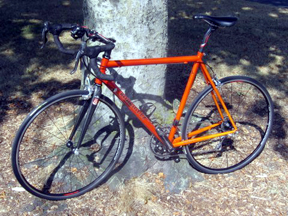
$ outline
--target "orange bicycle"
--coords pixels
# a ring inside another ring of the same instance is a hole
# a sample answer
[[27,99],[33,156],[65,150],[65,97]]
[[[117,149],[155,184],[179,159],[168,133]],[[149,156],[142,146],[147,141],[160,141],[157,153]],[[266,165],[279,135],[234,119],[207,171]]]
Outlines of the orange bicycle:
[[[42,34],[45,45],[47,32],[54,34],[54,40],[61,52],[69,54],[76,54],[76,63],[72,74],[76,71],[79,61],[84,57],[91,59],[89,63],[84,65],[95,77],[92,84],[87,78],[84,90],[74,90],[58,94],[45,101],[29,114],[20,127],[13,142],[12,153],[12,162],[13,170],[17,179],[26,190],[39,197],[52,200],[60,200],[79,196],[99,185],[105,180],[115,167],[122,152],[125,140],[125,129],[124,120],[120,111],[110,99],[102,94],[102,84],[106,85],[135,115],[150,132],[152,136],[150,146],[156,157],[164,159],[172,158],[179,161],[179,154],[186,154],[188,160],[193,167],[201,172],[213,174],[232,172],[244,167],[256,158],[263,149],[271,131],[273,119],[273,105],[270,95],[263,85],[254,79],[243,76],[233,76],[220,79],[210,75],[203,60],[204,50],[211,34],[219,27],[230,27],[236,23],[237,17],[214,17],[203,15],[196,15],[193,19],[201,19],[209,24],[209,28],[205,35],[197,55],[189,56],[144,59],[122,60],[110,60],[111,53],[115,45],[114,39],[104,37],[95,31],[78,25],[45,23]],[[154,126],[149,118],[139,109],[130,100],[116,84],[117,74],[106,73],[107,69],[112,68],[140,65],[161,64],[186,64],[194,63],[177,113],[169,132],[158,126]],[[207,86],[194,100],[187,111],[184,110],[190,90],[193,85],[198,70],[202,72]],[[58,37],[63,30],[70,30],[73,38],[86,38],[82,43],[79,50],[72,50],[64,48]],[[105,44],[100,46],[86,46],[89,40],[99,41]],[[104,52],[99,68],[97,58],[100,52]],[[182,129],[179,129],[180,121],[183,116]]]

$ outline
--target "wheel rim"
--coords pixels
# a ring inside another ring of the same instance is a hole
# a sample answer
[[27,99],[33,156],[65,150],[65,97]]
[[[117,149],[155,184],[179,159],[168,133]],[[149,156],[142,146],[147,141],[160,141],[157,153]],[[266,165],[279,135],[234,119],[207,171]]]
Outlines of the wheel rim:
[[[197,143],[186,147],[188,154],[188,159],[203,171],[210,173],[217,173],[234,171],[246,165],[254,159],[261,152],[268,137],[271,127],[269,122],[271,121],[271,105],[267,98],[266,92],[259,89],[258,86],[246,79],[236,79],[232,82],[228,80],[223,82],[219,90],[232,117],[238,129],[236,133],[221,138],[216,138],[202,142]],[[221,119],[219,114],[210,94],[211,88],[202,95],[200,102],[196,103],[192,109],[192,114],[187,122],[187,126],[184,133],[187,134],[194,129],[198,129],[212,124],[217,122]],[[225,126],[225,120],[220,126],[208,131],[197,136],[202,136],[227,131],[229,127]]]
[[63,100],[54,102],[53,104],[43,108],[38,112],[34,113],[20,140],[21,143],[18,149],[18,162],[17,166],[20,173],[21,179],[26,187],[41,196],[43,194],[49,196],[73,196],[84,191],[91,187],[101,183],[105,175],[111,171],[115,163],[120,141],[119,135],[121,134],[119,123],[116,114],[101,100],[95,112],[82,144],[79,149],[75,148],[80,132],[78,129],[72,140],[68,139],[80,109],[84,105],[81,96],[65,98],[65,105]]

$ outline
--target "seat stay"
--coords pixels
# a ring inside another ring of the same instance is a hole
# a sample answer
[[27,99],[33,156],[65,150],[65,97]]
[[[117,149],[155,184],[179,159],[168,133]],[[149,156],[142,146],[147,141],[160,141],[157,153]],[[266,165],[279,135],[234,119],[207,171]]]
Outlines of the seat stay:
[[[208,86],[210,82],[209,79],[213,81],[213,79],[211,79],[211,77],[207,69],[203,63],[201,66],[201,70],[205,80]],[[217,100],[217,97],[213,91],[212,90],[211,95],[213,100],[217,108],[219,114],[222,120],[224,120],[224,116],[219,104]]]
[[[216,94],[212,94],[213,99],[216,104],[217,104],[216,95],[218,99],[218,100],[227,116],[233,127],[236,132],[237,128],[236,125],[229,111],[228,110],[224,101],[220,94],[220,93],[217,87],[211,77],[207,69],[204,64],[201,64],[200,66],[201,70],[204,75],[208,80],[209,83],[213,89],[213,90],[215,93]],[[222,113],[219,105],[218,104],[217,108],[219,112],[219,113]],[[222,118],[223,116],[223,114],[220,114],[221,116]]]

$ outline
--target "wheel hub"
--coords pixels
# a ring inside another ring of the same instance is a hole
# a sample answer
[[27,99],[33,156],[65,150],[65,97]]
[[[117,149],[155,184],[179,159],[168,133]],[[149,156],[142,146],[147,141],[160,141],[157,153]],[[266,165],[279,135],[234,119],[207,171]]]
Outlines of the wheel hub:
[[74,144],[70,139],[66,144],[67,147],[72,149]]
[[224,132],[227,131],[233,130],[233,127],[229,119],[226,119],[222,122],[221,127],[221,128]]

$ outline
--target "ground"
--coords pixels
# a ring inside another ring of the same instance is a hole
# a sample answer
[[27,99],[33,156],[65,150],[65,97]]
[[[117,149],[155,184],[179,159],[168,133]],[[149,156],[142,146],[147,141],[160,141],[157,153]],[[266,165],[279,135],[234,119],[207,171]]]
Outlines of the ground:
[[[196,51],[206,27],[202,22],[193,21],[192,14],[205,13],[213,15],[233,15],[239,18],[238,24],[231,28],[221,29],[212,36],[207,52],[207,60],[219,77],[235,74],[249,75],[261,81],[268,89],[275,104],[275,121],[272,134],[263,153],[250,165],[234,173],[222,175],[211,175],[201,174],[204,180],[191,183],[189,187],[179,194],[172,194],[164,188],[165,173],[144,173],[141,177],[128,180],[116,191],[110,191],[106,184],[76,199],[57,202],[48,201],[37,198],[22,190],[12,173],[10,159],[11,143],[19,126],[29,111],[41,101],[59,91],[80,88],[80,72],[73,76],[69,76],[69,71],[73,66],[73,61],[70,56],[59,54],[51,41],[43,51],[38,49],[42,22],[46,20],[63,23],[79,23],[83,22],[82,1],[52,0],[46,2],[40,1],[0,0],[1,22],[0,53],[0,95],[1,99],[0,124],[0,142],[1,146],[0,159],[0,215],[145,215],[288,215],[287,180],[288,141],[287,136],[288,109],[287,88],[288,69],[287,52],[288,8],[241,0],[237,1],[219,0],[213,2],[206,0],[169,1],[169,55],[186,55]],[[188,68],[173,66],[168,68],[166,86],[166,95],[169,100],[174,100],[172,93],[182,95],[184,71]],[[68,34],[65,38],[65,45],[74,46]]]

